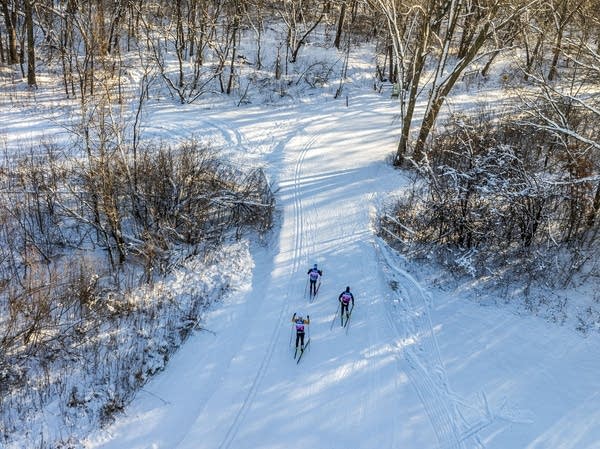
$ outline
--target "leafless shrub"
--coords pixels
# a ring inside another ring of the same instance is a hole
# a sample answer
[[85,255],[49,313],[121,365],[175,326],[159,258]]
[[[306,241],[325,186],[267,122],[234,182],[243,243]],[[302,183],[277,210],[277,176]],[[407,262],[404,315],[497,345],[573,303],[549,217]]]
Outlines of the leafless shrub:
[[[6,441],[11,441],[20,422],[35,422],[42,418],[44,406],[56,400],[67,427],[69,422],[80,423],[82,415],[90,425],[107,422],[124,407],[138,388],[164,367],[173,353],[197,326],[210,297],[218,297],[223,291],[206,292],[192,290],[175,298],[172,291],[155,282],[190,255],[208,255],[227,238],[239,236],[248,229],[263,232],[271,228],[274,196],[263,172],[259,169],[244,171],[221,161],[209,150],[191,142],[178,148],[145,148],[136,159],[99,153],[86,161],[59,159],[47,152],[23,159],[9,169],[0,170],[0,312],[0,424]],[[53,447],[58,441],[42,433],[27,440],[37,447]],[[141,281],[127,281],[129,275],[144,270]]]
[[576,330],[586,336],[590,334],[593,331],[600,332],[600,311],[590,306],[583,310],[578,312],[577,317],[577,323]]
[[274,198],[263,172],[259,169],[243,172],[217,159],[212,152],[192,142],[177,149],[162,149],[146,151],[143,157],[132,167],[138,180],[133,209],[137,242],[132,244],[133,251],[144,259],[146,266],[168,266],[169,247],[175,244],[185,244],[192,248],[217,244],[233,229],[238,237],[244,229],[253,228],[262,233],[271,227]]
[[[480,276],[488,275],[491,269],[501,276],[550,282],[556,285],[570,282],[574,274],[589,267],[589,257],[599,242],[590,236],[597,234],[597,222],[585,218],[592,212],[594,189],[582,190],[579,182],[559,182],[563,173],[560,155],[549,150],[555,148],[553,136],[543,131],[519,126],[512,122],[495,122],[485,115],[474,118],[455,116],[432,143],[430,164],[424,167],[410,194],[401,199],[383,221],[382,235],[390,240],[403,240],[403,248],[415,256],[433,253],[437,259],[459,273]],[[571,212],[578,209],[577,217]]]
[[333,71],[334,67],[330,64],[322,62],[316,62],[309,65],[298,77],[296,84],[298,84],[303,80],[312,88],[322,87],[328,84],[330,80],[331,75]]

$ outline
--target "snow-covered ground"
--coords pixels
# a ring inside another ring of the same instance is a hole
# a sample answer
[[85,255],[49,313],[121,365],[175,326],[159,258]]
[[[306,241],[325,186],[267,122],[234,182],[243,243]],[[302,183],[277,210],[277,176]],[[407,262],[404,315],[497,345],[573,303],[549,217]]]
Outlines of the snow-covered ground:
[[[395,104],[386,96],[358,89],[345,100],[291,106],[281,109],[251,107],[198,112],[191,109],[178,117],[200,130],[209,123],[242,151],[260,148],[267,167],[278,191],[281,224],[266,247],[255,245],[252,280],[209,316],[204,326],[214,332],[195,335],[171,362],[169,368],[152,381],[114,425],[88,439],[87,447],[96,449],[175,448],[182,449],[251,447],[262,448],[600,448],[599,367],[599,337],[588,338],[535,317],[520,316],[498,306],[483,307],[450,291],[433,290],[417,270],[389,252],[373,235],[372,224],[375,207],[404,182],[402,174],[385,163],[395,144]],[[294,312],[311,315],[310,348],[297,366],[290,345],[292,330],[290,319]],[[357,298],[348,334],[333,320],[338,295],[348,284]],[[310,304],[305,296],[306,272],[316,262],[325,272],[317,300]]]
[[[330,96],[283,106],[194,104],[185,106],[155,104],[146,112],[144,134],[175,139],[195,136],[223,144],[232,160],[265,167],[278,195],[278,225],[265,243],[251,243],[252,273],[222,304],[209,312],[202,326],[211,332],[197,332],[171,360],[166,370],[149,382],[114,424],[91,435],[84,444],[88,449],[366,448],[600,449],[600,339],[596,333],[585,338],[574,330],[497,305],[482,306],[461,289],[439,288],[434,271],[421,269],[389,251],[372,233],[375,210],[406,182],[402,172],[392,169],[387,160],[395,147],[397,131],[397,104],[386,94],[377,94],[364,83],[348,87],[348,96],[335,101]],[[294,312],[310,315],[310,346],[299,365],[293,360],[291,316]],[[333,321],[339,293],[349,285],[357,300],[348,332]],[[314,262],[325,271],[318,298],[310,304],[306,296],[306,272]],[[14,133],[18,122],[7,122],[6,135]],[[38,122],[31,129],[43,129]]]

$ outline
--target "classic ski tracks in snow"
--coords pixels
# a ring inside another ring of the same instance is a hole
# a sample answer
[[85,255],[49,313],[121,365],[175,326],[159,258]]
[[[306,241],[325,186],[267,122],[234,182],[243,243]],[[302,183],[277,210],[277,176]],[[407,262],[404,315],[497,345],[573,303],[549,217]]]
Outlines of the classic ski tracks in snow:
[[[450,392],[447,378],[430,318],[427,298],[418,283],[406,273],[396,267],[391,257],[381,245],[377,245],[386,263],[401,279],[399,292],[401,313],[394,312],[391,306],[385,305],[386,317],[392,330],[398,337],[397,349],[409,367],[404,370],[416,391],[429,418],[437,439],[439,449],[466,449],[465,440],[475,437],[477,432],[488,425],[489,421],[484,420],[466,430],[461,431],[460,420],[464,421]],[[230,449],[250,410],[281,338],[281,333],[288,330],[287,322],[291,316],[290,299],[296,295],[294,277],[302,264],[306,264],[311,251],[315,252],[316,216],[304,212],[302,195],[303,169],[306,156],[317,140],[317,134],[303,137],[308,139],[298,151],[290,184],[291,191],[288,203],[294,231],[291,268],[286,291],[263,357],[243,400],[222,439],[218,449]],[[241,145],[244,137],[237,133],[233,134],[215,121],[211,123],[227,140]],[[370,374],[369,381],[374,391],[379,381],[378,373]],[[367,394],[358,413],[365,413],[370,399]],[[351,236],[357,234],[354,228],[339,233]],[[349,370],[357,369],[358,359],[344,369]],[[369,320],[373,318],[369,307],[363,307]],[[306,128],[301,126],[296,135],[304,133]],[[293,140],[294,136],[284,144],[287,148]],[[364,354],[368,360],[373,354]],[[392,440],[390,448],[396,446]],[[481,443],[477,441],[477,446],[482,447]],[[369,334],[369,339],[375,338]]]
[[396,331],[400,339],[398,348],[408,365],[406,373],[415,389],[428,415],[436,436],[440,449],[466,449],[465,442],[474,437],[477,447],[484,447],[477,437],[477,432],[490,425],[494,421],[487,407],[483,412],[484,417],[474,425],[467,424],[457,407],[457,398],[450,390],[446,372],[441,357],[439,347],[431,321],[428,298],[416,280],[398,267],[384,242],[378,241],[376,245],[385,265],[399,277],[398,288],[398,299],[396,303],[400,310],[394,310],[394,306],[387,304],[386,310],[390,324]]
[[294,223],[294,243],[292,267],[288,282],[288,288],[272,333],[264,356],[254,378],[242,403],[218,448],[223,449],[230,448],[248,412],[265,375],[281,336],[281,332],[288,327],[284,325],[290,316],[289,303],[289,298],[295,294],[293,290],[295,286],[293,277],[300,267],[306,257],[304,243],[305,237],[306,219],[303,213],[303,207],[300,193],[302,168],[306,154],[313,146],[317,139],[315,135],[301,149],[295,164],[294,171],[292,201],[293,206],[292,211]]
[[[367,333],[369,341],[369,348],[368,352],[365,356],[370,360],[376,359],[375,349],[378,348],[377,342],[381,342],[380,333],[382,327],[375,324],[377,318],[373,312],[373,306],[366,306],[360,309],[366,313],[365,319],[371,324],[370,328],[373,330]],[[368,392],[375,392],[387,379],[382,378],[381,370],[375,369],[369,377],[369,387]],[[378,427],[374,433],[378,434],[387,430],[392,432],[391,439],[386,447],[393,448],[398,447],[396,440],[397,436],[396,433],[399,426],[391,426],[391,429],[382,429],[381,421],[377,421]],[[372,395],[367,393],[363,403],[366,404],[371,401]],[[364,300],[370,301],[372,298],[365,298]],[[394,327],[390,325],[389,327],[394,331]],[[371,199],[375,195],[371,195]],[[365,265],[363,261],[362,265]]]
[[218,132],[225,143],[226,147],[231,147],[246,151],[248,147],[245,135],[238,129],[229,125],[223,120],[205,119],[204,122]]
[[[224,120],[218,119],[204,118],[202,121],[214,141],[227,147],[236,148],[245,150],[247,147],[247,140],[242,132],[238,129],[230,125]],[[189,128],[183,127],[178,123],[159,121],[153,124],[144,126],[143,133],[150,135],[158,134],[161,135],[168,135],[170,141],[174,141],[178,143],[182,143],[194,138],[194,134]]]

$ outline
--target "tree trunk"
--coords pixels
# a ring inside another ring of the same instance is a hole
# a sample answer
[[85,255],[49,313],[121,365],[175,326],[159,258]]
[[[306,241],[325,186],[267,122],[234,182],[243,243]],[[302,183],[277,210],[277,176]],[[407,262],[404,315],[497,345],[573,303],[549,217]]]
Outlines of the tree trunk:
[[106,35],[105,25],[104,0],[97,0],[97,9],[96,26],[97,34],[96,38],[98,44],[96,50],[98,55],[102,56],[106,56],[108,49],[108,45]]
[[491,23],[487,22],[480,31],[475,41],[463,59],[454,68],[446,80],[438,88],[433,90],[429,107],[422,122],[418,137],[415,146],[413,159],[418,162],[424,158],[425,154],[425,144],[445,100],[451,90],[461,74],[468,65],[475,57],[480,49],[486,41]]
[[8,56],[7,60],[8,64],[15,64],[19,62],[17,47],[17,40],[15,22],[15,18],[12,12],[9,7],[8,0],[1,0],[3,14],[5,19],[5,24],[7,32],[8,42]]
[[342,3],[338,21],[338,24],[335,38],[334,42],[334,46],[339,50],[340,49],[341,39],[342,34],[343,30],[347,6],[346,1],[343,1]]
[[34,86],[37,84],[36,79],[35,52],[35,44],[33,24],[33,17],[32,13],[31,0],[24,0],[25,18],[25,22],[27,38],[27,82],[29,86]]
[[[289,62],[294,63],[296,62],[299,51],[305,42],[308,37],[320,23],[323,19],[325,15],[325,11],[328,6],[325,4],[319,16],[315,21],[303,35],[299,40],[295,39],[295,45],[292,52]],[[296,30],[293,31],[296,32]]]
[[559,58],[562,48],[563,28],[561,27],[558,31],[553,51],[553,56],[548,75],[548,81],[552,81],[556,78],[558,62]]
[[124,2],[120,0],[116,6],[116,9],[111,23],[107,45],[107,51],[110,55],[114,49],[118,50],[119,46],[119,35],[120,37],[119,29],[124,16],[125,16],[126,10]]
[[4,47],[1,33],[0,36],[0,63],[4,63],[3,64],[7,62],[6,60]]
[[230,70],[228,82],[226,92],[229,95],[232,91],[235,75],[235,62],[237,55],[237,35],[239,31],[239,23],[240,19],[239,14],[239,7],[240,6],[236,5],[236,9],[233,21],[232,32],[231,31],[232,51],[230,65]]
[[581,7],[581,3],[576,3],[571,11],[569,11],[569,0],[562,0],[560,12],[554,10],[555,21],[557,29],[557,33],[553,53],[552,63],[551,64],[548,75],[548,80],[553,81],[556,77],[559,58],[562,51],[562,43],[565,31],[572,21],[575,14]]
[[388,47],[388,63],[389,61],[388,68],[389,66],[388,73],[388,79],[391,83],[395,83],[397,80],[395,76],[396,70],[396,64],[395,60],[394,55],[393,45],[390,44]]
[[179,70],[179,75],[177,85],[177,87],[181,89],[184,85],[185,81],[185,77],[183,65],[185,56],[185,37],[183,29],[182,0],[177,0],[175,5],[176,11],[176,40],[175,44]]
[[537,39],[536,44],[532,52],[528,51],[530,46],[526,46],[526,65],[524,77],[524,81],[528,81],[532,68],[535,62],[540,59],[540,54],[542,50],[543,46],[544,38],[544,32],[537,34]]
[[[407,101],[405,113],[402,118],[402,130],[394,161],[394,166],[401,166],[405,163],[405,159],[407,155],[412,120],[416,106],[419,89],[419,82],[426,60],[426,49],[429,43],[430,28],[428,24],[424,22],[419,37],[420,41],[415,53],[410,70],[406,75],[406,79],[402,81],[408,88],[408,99],[405,92],[400,92],[401,103]],[[403,103],[400,107],[404,107]]]

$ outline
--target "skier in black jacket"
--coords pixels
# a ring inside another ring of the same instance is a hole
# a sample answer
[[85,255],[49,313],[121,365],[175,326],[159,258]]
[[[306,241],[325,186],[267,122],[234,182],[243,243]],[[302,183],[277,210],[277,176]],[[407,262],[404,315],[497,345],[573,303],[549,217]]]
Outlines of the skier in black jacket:
[[310,269],[309,269],[307,273],[309,277],[310,287],[309,291],[309,295],[314,296],[316,296],[318,287],[317,286],[317,282],[323,274],[322,270],[318,269],[317,264],[313,264],[315,265]]
[[350,288],[348,285],[345,290],[339,295],[338,299],[340,303],[341,310],[340,311],[340,315],[343,323],[344,312],[346,315],[347,320],[350,314],[349,306],[350,302],[354,308],[354,295],[350,292]]

